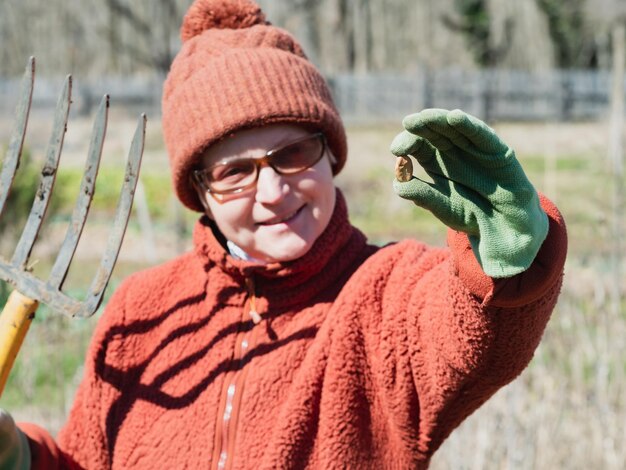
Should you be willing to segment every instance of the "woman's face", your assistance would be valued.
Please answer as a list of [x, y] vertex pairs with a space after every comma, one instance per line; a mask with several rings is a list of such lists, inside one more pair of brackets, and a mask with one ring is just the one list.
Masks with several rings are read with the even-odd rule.
[[[208, 215], [213, 219], [224, 236], [242, 249], [251, 257], [269, 262], [294, 260], [306, 254], [328, 224], [333, 212], [335, 203], [335, 192], [329, 152], [327, 148], [325, 154], [315, 165], [297, 174], [281, 175], [267, 165], [261, 166], [256, 185], [239, 193], [223, 195], [204, 194]], [[244, 130], [222, 140], [209, 148], [202, 157], [202, 163], [205, 168], [222, 161], [237, 158], [261, 158], [269, 151], [310, 135], [309, 131], [297, 126], [288, 124], [275, 124], [259, 128]]]

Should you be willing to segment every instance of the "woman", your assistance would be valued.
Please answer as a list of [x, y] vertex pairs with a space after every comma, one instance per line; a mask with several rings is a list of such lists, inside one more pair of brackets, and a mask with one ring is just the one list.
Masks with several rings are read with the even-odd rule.
[[[290, 34], [268, 24], [258, 6], [250, 1], [196, 0], [186, 15], [182, 28], [183, 47], [172, 65], [163, 96], [163, 124], [176, 192], [184, 206], [205, 213], [194, 230], [194, 251], [127, 279], [109, 302], [94, 334], [81, 384], [70, 415], [56, 442], [42, 429], [29, 423], [15, 427], [8, 414], [3, 417], [5, 468], [147, 468], [426, 468], [434, 452], [459, 423], [523, 370], [531, 358], [558, 297], [566, 249], [565, 226], [556, 208], [532, 188], [512, 151], [484, 123], [460, 111], [427, 110], [408, 116], [390, 148], [402, 164], [393, 187], [399, 195], [427, 209], [450, 228], [447, 249], [429, 247], [413, 239], [379, 248], [368, 244], [363, 234], [349, 224], [345, 201], [332, 182], [346, 161], [346, 135], [325, 82]], [[430, 184], [408, 175], [406, 155], [413, 155], [434, 180]]]

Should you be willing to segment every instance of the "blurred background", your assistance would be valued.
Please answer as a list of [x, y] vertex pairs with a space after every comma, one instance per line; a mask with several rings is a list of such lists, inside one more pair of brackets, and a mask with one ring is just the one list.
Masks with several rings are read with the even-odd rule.
[[[512, 146], [534, 185], [558, 204], [569, 227], [570, 247], [562, 295], [531, 366], [514, 382], [506, 387], [454, 432], [433, 458], [433, 469], [626, 469], [626, 307], [625, 230], [624, 119], [626, 1], [616, 0], [258, 0], [270, 21], [291, 31], [329, 81], [348, 130], [350, 157], [336, 182], [346, 196], [353, 223], [378, 244], [411, 236], [436, 245], [445, 244], [445, 229], [432, 215], [392, 195], [393, 158], [387, 149], [404, 116], [426, 107], [461, 108], [485, 120]], [[31, 206], [52, 126], [54, 105], [66, 74], [73, 74], [73, 102], [57, 181], [43, 231], [32, 256], [34, 274], [46, 278], [63, 238], [82, 177], [94, 112], [103, 94], [111, 94], [110, 118], [94, 203], [64, 290], [80, 299], [101, 257], [121, 184], [125, 160], [140, 111], [148, 115], [148, 131], [142, 171], [129, 228], [107, 295], [130, 273], [158, 263], [190, 248], [190, 234], [198, 215], [182, 208], [172, 193], [160, 126], [160, 88], [180, 44], [178, 29], [191, 0], [1, 0], [0, 17], [0, 159], [5, 155], [11, 133], [20, 79], [29, 56], [36, 56], [37, 68], [33, 103], [22, 161], [7, 207], [0, 220], [0, 256], [9, 259]], [[55, 433], [62, 424], [71, 405], [91, 332], [100, 313], [87, 320], [72, 320], [41, 307], [21, 351], [0, 404], [21, 420], [35, 421]], [[2, 304], [9, 288], [0, 286]]]

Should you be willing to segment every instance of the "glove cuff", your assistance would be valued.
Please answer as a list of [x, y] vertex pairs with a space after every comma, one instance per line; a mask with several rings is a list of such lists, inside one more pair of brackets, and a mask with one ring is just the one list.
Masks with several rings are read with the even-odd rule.
[[13, 467], [17, 470], [29, 470], [31, 467], [32, 458], [31, 457], [31, 452], [28, 438], [17, 426], [16, 429], [19, 444], [18, 445], [19, 448], [15, 466]]
[[4, 410], [0, 409], [0, 434], [4, 442], [0, 442], [0, 470], [29, 470], [31, 467], [31, 452], [28, 438], [16, 425], [11, 415]]
[[567, 253], [567, 232], [564, 220], [557, 207], [549, 200], [540, 194], [541, 206], [548, 216], [549, 226], [548, 234], [530, 268], [514, 278], [496, 279], [488, 276], [479, 265], [470, 243], [467, 234], [449, 229], [447, 239], [452, 255], [454, 273], [459, 277], [473, 295], [492, 306], [508, 308], [515, 308], [532, 303], [546, 295], [549, 289], [553, 289], [562, 277], [563, 267]]
[[[536, 208], [527, 210], [529, 223], [522, 227], [510, 226], [508, 233], [498, 233], [500, 239], [489, 239], [485, 237], [469, 235], [469, 240], [474, 254], [485, 273], [494, 278], [509, 278], [526, 271], [532, 264], [548, 234], [549, 228], [549, 223], [547, 214], [541, 207], [537, 196]], [[492, 246], [498, 246], [497, 250], [493, 251]], [[505, 238], [501, 235], [509, 235]]]

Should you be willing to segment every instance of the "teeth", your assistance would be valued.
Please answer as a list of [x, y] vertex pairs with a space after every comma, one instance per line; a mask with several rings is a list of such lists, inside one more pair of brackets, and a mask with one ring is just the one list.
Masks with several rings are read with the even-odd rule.
[[294, 216], [296, 212], [293, 212], [287, 216], [273, 223], [280, 223], [285, 221], [288, 220]]
[[297, 212], [297, 210], [295, 211], [294, 212], [290, 214], [286, 217], [281, 220], [281, 222], [287, 220], [291, 219]]
[[263, 223], [265, 225], [279, 224], [292, 218], [299, 210], [300, 209], [298, 209], [293, 212], [289, 214], [285, 217], [281, 219], [270, 220]]

